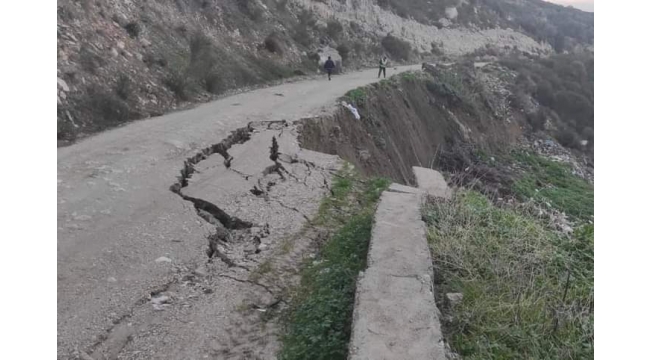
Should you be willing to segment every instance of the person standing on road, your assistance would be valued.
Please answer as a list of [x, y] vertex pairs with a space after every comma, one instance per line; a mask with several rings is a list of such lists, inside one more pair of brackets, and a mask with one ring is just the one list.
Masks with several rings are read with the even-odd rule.
[[386, 77], [387, 57], [385, 55], [384, 57], [380, 59], [379, 66], [379, 72], [378, 77], [379, 79], [383, 71], [384, 78], [386, 78]]
[[331, 56], [328, 56], [328, 60], [325, 62], [324, 67], [328, 75], [328, 78], [331, 82], [331, 76], [333, 71], [336, 66], [334, 62], [331, 58]]

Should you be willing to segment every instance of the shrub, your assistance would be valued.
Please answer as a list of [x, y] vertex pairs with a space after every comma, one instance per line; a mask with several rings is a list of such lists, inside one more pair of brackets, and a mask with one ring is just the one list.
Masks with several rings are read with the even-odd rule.
[[389, 34], [382, 39], [381, 43], [383, 47], [391, 56], [397, 60], [408, 60], [410, 56], [411, 52], [411, 45], [407, 42], [400, 39]]
[[340, 55], [343, 61], [347, 61], [350, 51], [350, 49], [348, 45], [346, 44], [340, 44], [340, 45], [336, 47], [336, 49]]
[[124, 27], [130, 37], [134, 38], [138, 37], [141, 31], [141, 28], [138, 22], [130, 22], [126, 24], [125, 23]]
[[197, 31], [190, 39], [190, 61], [188, 71], [190, 75], [197, 79], [203, 79], [213, 72], [215, 67], [219, 64], [225, 64], [224, 54], [219, 54], [211, 39], [204, 34]]
[[284, 51], [281, 39], [278, 37], [276, 33], [272, 33], [266, 37], [264, 41], [264, 46], [269, 52], [279, 54], [277, 55], [282, 55]]
[[149, 67], [151, 67], [156, 65], [160, 67], [166, 67], [168, 63], [167, 61], [168, 60], [163, 57], [150, 52], [144, 54], [143, 58], [143, 62]]
[[213, 72], [204, 77], [203, 83], [205, 90], [213, 94], [218, 94], [222, 93], [226, 90], [227, 86], [222, 76], [216, 73], [217, 72]]
[[577, 134], [572, 130], [568, 128], [563, 128], [565, 129], [560, 130], [556, 133], [555, 137], [562, 146], [572, 148], [580, 148], [580, 140]]
[[436, 55], [443, 55], [444, 53], [442, 49], [443, 45], [445, 45], [441, 42], [437, 43], [436, 42], [432, 42], [431, 45], [431, 54]]
[[546, 112], [541, 109], [540, 108], [537, 112], [530, 114], [527, 115], [527, 119], [533, 130], [534, 131], [539, 131], [544, 129], [544, 126], [546, 122]]
[[357, 41], [353, 43], [353, 48], [354, 50], [357, 55], [360, 55], [364, 53], [366, 48], [364, 43], [360, 41]]
[[252, 21], [260, 21], [263, 16], [263, 9], [260, 8], [255, 0], [238, 0], [237, 3], [241, 12], [249, 17]]
[[130, 119], [131, 113], [130, 109], [127, 103], [111, 92], [107, 92], [97, 87], [89, 89], [88, 98], [88, 106], [94, 114], [106, 122], [111, 123], [121, 123]]
[[186, 101], [190, 99], [189, 92], [189, 82], [186, 76], [180, 72], [176, 71], [172, 71], [162, 82], [175, 94], [177, 98], [181, 100]]
[[123, 74], [118, 78], [116, 85], [115, 90], [117, 94], [121, 99], [126, 101], [130, 98], [132, 91], [132, 83], [128, 76], [127, 76]]
[[327, 34], [333, 39], [337, 39], [339, 36], [343, 31], [343, 27], [341, 23], [337, 20], [336, 19], [332, 19], [327, 22]]
[[79, 54], [79, 61], [82, 68], [86, 71], [92, 74], [97, 74], [97, 70], [102, 67], [106, 64], [106, 60], [98, 55], [88, 46], [85, 44], [81, 46]]
[[366, 97], [366, 94], [364, 88], [359, 88], [351, 90], [347, 93], [346, 92], [346, 97], [353, 103], [358, 106], [359, 105], [363, 103]]
[[310, 47], [313, 43], [313, 39], [309, 31], [316, 25], [316, 20], [313, 12], [309, 10], [303, 9], [298, 15], [298, 22], [293, 30], [292, 38], [299, 44], [305, 47]]

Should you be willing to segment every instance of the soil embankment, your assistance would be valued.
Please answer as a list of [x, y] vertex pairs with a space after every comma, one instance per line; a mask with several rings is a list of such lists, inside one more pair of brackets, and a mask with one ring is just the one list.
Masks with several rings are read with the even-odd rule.
[[462, 91], [449, 86], [446, 81], [426, 74], [410, 73], [352, 91], [347, 96], [357, 107], [362, 119], [357, 121], [349, 110], [342, 108], [331, 116], [306, 120], [302, 122], [300, 138], [303, 148], [338, 155], [357, 166], [366, 175], [384, 176], [402, 184], [415, 185], [415, 179], [411, 170], [411, 166], [438, 167], [441, 154], [457, 146], [467, 144], [492, 149], [517, 142], [523, 132], [524, 126], [517, 114], [513, 114], [506, 120], [496, 115], [496, 105], [505, 95], [482, 91], [475, 100], [465, 96]]

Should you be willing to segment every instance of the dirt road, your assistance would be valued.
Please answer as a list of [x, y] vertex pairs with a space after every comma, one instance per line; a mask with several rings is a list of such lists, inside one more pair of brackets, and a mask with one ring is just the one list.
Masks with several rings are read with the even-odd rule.
[[[188, 110], [138, 122], [94, 136], [71, 146], [58, 149], [58, 194], [57, 285], [58, 299], [57, 334], [59, 359], [93, 358], [116, 359], [154, 358], [159, 359], [239, 358], [252, 355], [266, 358], [276, 349], [272, 340], [244, 338], [256, 332], [245, 328], [246, 321], [236, 310], [246, 299], [264, 303], [270, 295], [259, 294], [260, 286], [241, 281], [236, 271], [253, 267], [245, 264], [206, 263], [207, 236], [214, 232], [214, 226], [197, 215], [194, 204], [169, 190], [176, 183], [185, 160], [203, 149], [219, 143], [233, 131], [253, 121], [294, 120], [326, 113], [334, 107], [335, 100], [349, 90], [378, 80], [374, 69], [338, 76], [329, 83], [326, 78], [286, 84], [229, 97]], [[228, 250], [233, 253], [251, 251], [261, 257], [246, 258], [253, 263], [261, 261], [265, 252], [260, 251], [259, 227], [269, 223], [274, 241], [295, 231], [315, 210], [335, 159], [299, 149], [293, 127], [281, 125], [251, 128], [248, 142], [232, 146], [233, 166], [227, 169], [211, 157], [195, 167], [200, 172], [185, 190], [184, 196], [204, 197], [250, 225], [237, 237], [243, 240]], [[288, 177], [299, 185], [278, 186], [264, 195], [266, 203], [277, 203], [279, 208], [258, 206], [249, 191], [256, 183], [271, 188], [276, 182], [266, 170], [272, 162], [268, 158], [271, 135], [280, 138], [280, 151], [294, 157], [284, 165]], [[294, 215], [275, 218], [283, 209]], [[255, 244], [247, 244], [246, 235], [256, 240]], [[232, 329], [238, 325], [242, 334], [233, 334]], [[400, 72], [420, 67], [399, 67]]]

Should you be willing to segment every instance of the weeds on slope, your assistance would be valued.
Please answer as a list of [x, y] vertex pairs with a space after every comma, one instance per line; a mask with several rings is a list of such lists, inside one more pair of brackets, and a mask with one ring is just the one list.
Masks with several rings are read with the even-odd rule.
[[366, 258], [375, 208], [382, 191], [391, 183], [387, 179], [361, 179], [357, 173], [346, 166], [339, 174], [332, 187], [332, 194], [322, 202], [318, 217], [314, 222], [318, 226], [334, 229], [334, 234], [323, 245], [315, 259], [308, 259], [301, 271], [301, 283], [292, 296], [291, 305], [285, 316], [285, 326], [279, 358], [284, 360], [303, 359], [346, 359], [348, 354], [348, 345], [350, 337], [357, 274], [366, 267]]
[[546, 159], [540, 156], [525, 152], [514, 152], [512, 156], [516, 162], [526, 167], [525, 174], [513, 184], [513, 191], [521, 197], [529, 198], [548, 203], [552, 206], [574, 217], [581, 219], [589, 219], [594, 213], [594, 189], [592, 185], [572, 174], [568, 165]]
[[[442, 311], [443, 329], [452, 349], [466, 359], [581, 359], [593, 357], [594, 294], [593, 289], [593, 225], [584, 225], [576, 229], [571, 237], [559, 234], [545, 227], [537, 218], [510, 208], [497, 208], [484, 196], [474, 191], [460, 191], [451, 201], [431, 203], [424, 209], [424, 217], [428, 225], [428, 236], [432, 252], [437, 283], [436, 288], [437, 300]], [[453, 304], [444, 296], [448, 293], [463, 293], [461, 303]]]

